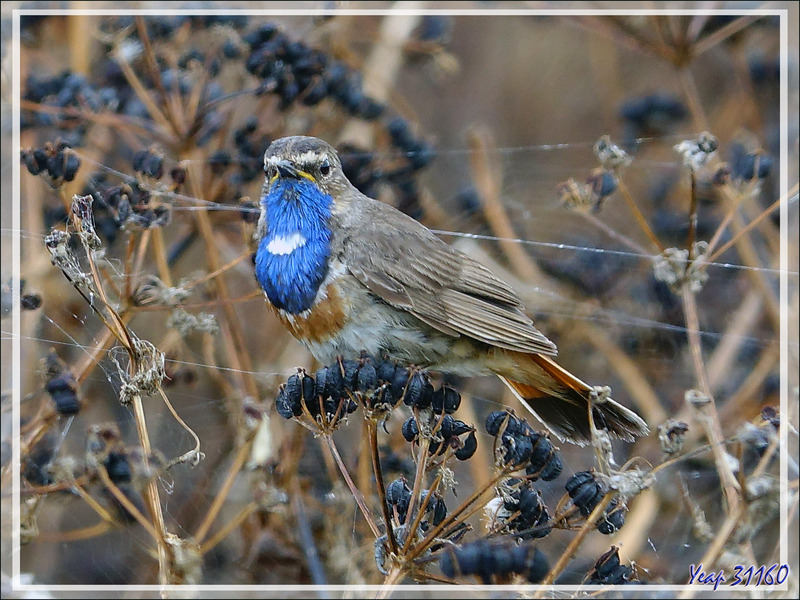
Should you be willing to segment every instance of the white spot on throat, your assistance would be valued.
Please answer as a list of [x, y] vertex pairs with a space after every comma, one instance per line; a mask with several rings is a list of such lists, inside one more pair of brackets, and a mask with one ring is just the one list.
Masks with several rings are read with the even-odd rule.
[[274, 255], [286, 255], [290, 254], [295, 250], [305, 245], [307, 240], [301, 233], [296, 232], [288, 236], [276, 236], [267, 244], [267, 250]]

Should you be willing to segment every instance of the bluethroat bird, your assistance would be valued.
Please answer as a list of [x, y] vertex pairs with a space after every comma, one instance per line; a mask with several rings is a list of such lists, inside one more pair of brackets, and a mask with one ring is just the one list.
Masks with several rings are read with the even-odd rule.
[[626, 441], [648, 433], [647, 425], [639, 416], [611, 399], [592, 402], [592, 388], [552, 360], [556, 353], [556, 345], [535, 328], [516, 293], [481, 264], [441, 240], [420, 223], [391, 206], [363, 195], [347, 180], [334, 147], [317, 138], [296, 136], [275, 140], [266, 151], [264, 161], [266, 180], [262, 193], [255, 267], [256, 276], [271, 306], [286, 328], [324, 365], [335, 361], [338, 356], [357, 356], [362, 352], [444, 372], [468, 376], [497, 374], [522, 403], [560, 439], [583, 445], [590, 440], [589, 406], [595, 425]]

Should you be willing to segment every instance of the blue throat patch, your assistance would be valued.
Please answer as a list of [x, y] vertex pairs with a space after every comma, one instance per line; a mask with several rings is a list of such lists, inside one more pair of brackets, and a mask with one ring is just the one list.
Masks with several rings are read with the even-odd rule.
[[256, 254], [255, 267], [256, 278], [273, 305], [292, 314], [298, 314], [311, 308], [319, 288], [327, 274], [331, 233], [328, 224], [333, 200], [310, 181], [279, 178], [272, 186], [269, 193], [260, 200], [266, 211], [266, 234], [261, 240]]

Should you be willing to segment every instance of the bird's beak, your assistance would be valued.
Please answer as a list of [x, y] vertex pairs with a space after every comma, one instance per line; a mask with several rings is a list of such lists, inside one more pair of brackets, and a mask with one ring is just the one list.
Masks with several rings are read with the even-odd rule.
[[307, 172], [297, 168], [288, 160], [280, 160], [273, 165], [277, 168], [277, 173], [273, 178], [273, 182], [277, 177], [299, 179], [304, 178], [309, 180], [313, 183], [316, 183], [316, 179], [312, 175]]

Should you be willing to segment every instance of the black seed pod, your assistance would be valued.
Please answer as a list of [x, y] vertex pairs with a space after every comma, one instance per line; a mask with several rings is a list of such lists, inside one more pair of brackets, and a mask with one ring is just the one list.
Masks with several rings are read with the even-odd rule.
[[409, 406], [415, 406], [418, 408], [425, 408], [431, 405], [433, 393], [433, 388], [428, 378], [427, 374], [421, 371], [417, 371], [409, 379], [404, 399], [404, 403]]
[[302, 414], [302, 408], [299, 400], [292, 400], [289, 396], [286, 385], [282, 385], [279, 390], [276, 400], [276, 410], [280, 416], [286, 419], [290, 419], [295, 416]]
[[63, 151], [47, 158], [47, 170], [50, 176], [54, 179], [60, 179], [63, 177], [65, 164]]
[[342, 360], [342, 384], [345, 389], [352, 392], [356, 391], [357, 387], [358, 374], [359, 366], [358, 362], [350, 360]]
[[532, 556], [528, 558], [527, 565], [528, 570], [527, 579], [529, 583], [540, 583], [546, 576], [550, 569], [546, 557], [542, 551], [537, 548], [535, 548]]
[[389, 484], [386, 489], [386, 501], [390, 508], [396, 508], [400, 524], [405, 522], [406, 515], [409, 505], [411, 496], [411, 492], [404, 479], [397, 479]]
[[616, 497], [609, 504], [602, 519], [597, 524], [597, 528], [600, 533], [607, 535], [612, 534], [621, 529], [625, 521], [625, 510], [619, 506]]
[[446, 443], [454, 435], [454, 431], [455, 419], [450, 415], [446, 415], [441, 418], [438, 433], [443, 439]]
[[563, 466], [561, 460], [552, 444], [546, 436], [536, 432], [532, 436], [534, 447], [530, 460], [530, 463], [526, 469], [526, 474], [532, 477], [533, 481], [540, 478], [546, 481], [554, 479], [561, 473]]
[[301, 381], [302, 389], [302, 397], [308, 404], [315, 400], [315, 382], [313, 377], [304, 374]]
[[477, 449], [477, 439], [475, 431], [472, 431], [463, 442], [463, 446], [454, 452], [457, 459], [462, 460], [467, 460], [473, 456]]
[[382, 360], [377, 362], [376, 367], [376, 373], [379, 381], [385, 383], [392, 383], [396, 368], [395, 363], [389, 360]]
[[485, 426], [486, 430], [489, 435], [495, 436], [499, 433], [507, 419], [509, 420], [505, 426], [505, 433], [516, 433], [519, 429], [519, 421], [515, 416], [508, 412], [503, 410], [504, 411], [496, 411], [489, 414], [486, 419]]
[[559, 476], [563, 469], [563, 464], [560, 455], [554, 452], [548, 461], [539, 473], [539, 478], [545, 481], [549, 481], [553, 480]]
[[57, 411], [61, 414], [67, 415], [76, 414], [80, 408], [80, 403], [78, 397], [78, 388], [76, 380], [69, 371], [66, 371], [55, 375], [47, 382], [45, 388], [55, 404]]
[[[341, 370], [338, 363], [324, 367], [317, 372], [317, 384], [315, 393], [324, 397], [331, 397], [337, 400], [345, 396], [343, 389], [343, 379]], [[320, 381], [320, 376], [323, 376], [323, 382]]]
[[505, 432], [502, 436], [502, 444], [505, 449], [504, 461], [508, 466], [515, 467], [521, 466], [529, 460], [533, 449], [532, 441], [529, 436], [522, 434], [513, 435]]
[[178, 185], [182, 185], [185, 181], [186, 177], [186, 172], [185, 168], [181, 167], [173, 167], [170, 172], [170, 176], [174, 183]]
[[452, 430], [451, 437], [463, 435], [463, 434], [474, 430], [474, 428], [464, 422], [457, 419], [452, 419]]
[[411, 417], [403, 423], [402, 430], [402, 434], [404, 438], [407, 442], [412, 442], [416, 439], [419, 434], [419, 429], [415, 417]]
[[485, 584], [492, 583], [492, 576], [505, 577], [513, 573], [523, 574], [532, 582], [540, 581], [548, 571], [546, 560], [541, 552], [529, 545], [503, 544], [490, 540], [481, 540], [459, 547], [452, 547], [443, 552], [440, 561], [440, 568], [445, 575], [451, 578], [457, 575], [475, 575]]
[[[446, 517], [447, 509], [444, 500], [438, 494], [434, 493], [426, 507], [426, 513], [432, 513], [432, 521], [434, 526], [439, 524]], [[429, 493], [429, 490], [423, 490], [420, 495], [420, 507], [424, 503]]]
[[450, 414], [456, 411], [460, 405], [461, 401], [461, 396], [455, 389], [448, 385], [444, 384], [439, 389], [434, 392], [432, 400], [432, 407], [434, 411], [438, 413], [445, 412]]
[[70, 182], [68, 181], [73, 181], [81, 164], [80, 160], [77, 156], [73, 154], [68, 154], [66, 160], [64, 171], [64, 180]]
[[393, 397], [397, 401], [402, 398], [404, 399], [405, 391], [409, 378], [409, 369], [407, 368], [398, 366], [395, 370], [391, 383], [391, 392]]
[[357, 378], [357, 390], [363, 392], [369, 391], [377, 387], [377, 373], [375, 368], [370, 360], [366, 360], [359, 368]]
[[163, 164], [163, 157], [153, 154], [149, 154], [145, 159], [142, 166], [142, 171], [144, 175], [151, 177], [155, 179], [160, 179], [163, 175], [164, 171]]
[[604, 169], [598, 169], [591, 174], [587, 179], [587, 184], [595, 195], [600, 198], [604, 198], [614, 192], [617, 187], [617, 182], [616, 178], [612, 172]]
[[582, 515], [588, 516], [601, 500], [603, 496], [603, 491], [600, 485], [595, 479], [593, 474], [588, 471], [583, 471], [577, 473], [570, 478], [565, 486], [566, 489], [573, 501], [574, 505], [578, 507]]
[[589, 581], [590, 584], [603, 584], [608, 585], [621, 584], [625, 584], [631, 581], [634, 577], [633, 567], [620, 564], [618, 548], [612, 545], [611, 549], [602, 555], [595, 564], [594, 570], [591, 574]]
[[126, 482], [131, 481], [132, 475], [130, 465], [126, 454], [121, 452], [111, 451], [103, 462], [111, 481], [115, 483]]

